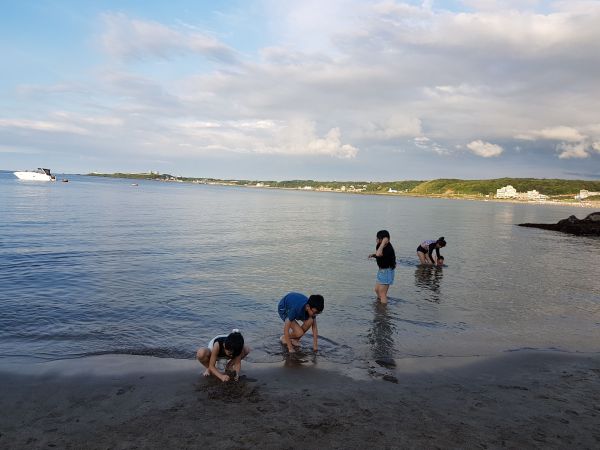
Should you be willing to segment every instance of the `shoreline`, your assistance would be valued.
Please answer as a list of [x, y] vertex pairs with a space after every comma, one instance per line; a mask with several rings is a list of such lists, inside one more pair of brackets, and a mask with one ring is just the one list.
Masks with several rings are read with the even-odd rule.
[[600, 444], [600, 354], [568, 354], [559, 352], [517, 351], [490, 357], [470, 357], [452, 361], [443, 358], [398, 360], [390, 378], [376, 376], [369, 379], [358, 379], [319, 365], [304, 367], [279, 364], [260, 365], [244, 362], [241, 382], [224, 384], [213, 378], [202, 378], [199, 363], [191, 360], [169, 360], [142, 356], [108, 355], [0, 368], [0, 380], [6, 393], [0, 397], [0, 408], [11, 413], [0, 418], [0, 447], [5, 448], [256, 448], [362, 448], [367, 445], [377, 448], [541, 448], [597, 448]]
[[579, 202], [575, 201], [571, 202], [557, 201], [550, 200], [546, 201], [535, 201], [511, 199], [500, 199], [475, 195], [455, 195], [433, 194], [429, 195], [425, 194], [396, 192], [378, 192], [346, 191], [330, 189], [326, 190], [314, 189], [306, 189], [298, 187], [278, 187], [266, 185], [261, 186], [211, 181], [213, 182], [200, 183], [192, 181], [184, 181], [141, 178], [127, 178], [112, 176], [109, 174], [82, 174], [82, 176], [87, 176], [118, 179], [137, 179], [147, 181], [154, 181], [172, 183], [201, 184], [228, 187], [235, 187], [259, 189], [310, 192], [358, 195], [377, 196], [420, 198], [429, 198], [455, 200], [462, 200], [503, 203], [551, 206], [572, 206], [580, 208], [600, 209], [600, 201]]

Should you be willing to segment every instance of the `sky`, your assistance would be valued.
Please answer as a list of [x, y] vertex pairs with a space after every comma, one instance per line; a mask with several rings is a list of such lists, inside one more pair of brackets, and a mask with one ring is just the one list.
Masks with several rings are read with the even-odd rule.
[[39, 0], [32, 2], [0, 0], [0, 169], [17, 170], [46, 167], [57, 173], [126, 172], [156, 171], [179, 176], [266, 180], [306, 179], [383, 181], [446, 178], [480, 179], [506, 177], [600, 179], [600, 0], [451, 0], [444, 1], [272, 0], [172, 0], [168, 2], [121, 0]]

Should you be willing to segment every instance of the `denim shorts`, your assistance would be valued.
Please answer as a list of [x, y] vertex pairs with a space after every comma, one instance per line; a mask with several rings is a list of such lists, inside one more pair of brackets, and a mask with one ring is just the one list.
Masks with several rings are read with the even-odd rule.
[[394, 281], [394, 276], [395, 270], [391, 268], [386, 268], [384, 269], [379, 269], [377, 273], [377, 282], [378, 284], [387, 285], [392, 285]]

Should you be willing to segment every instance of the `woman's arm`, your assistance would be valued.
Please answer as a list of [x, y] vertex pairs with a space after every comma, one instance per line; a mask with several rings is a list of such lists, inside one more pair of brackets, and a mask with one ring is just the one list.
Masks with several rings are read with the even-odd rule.
[[386, 236], [385, 238], [383, 238], [379, 246], [378, 246], [376, 250], [375, 257], [379, 257], [383, 256], [383, 250], [385, 246], [389, 243], [389, 240]]
[[313, 317], [312, 331], [313, 337], [313, 351], [317, 352], [318, 350], [318, 333], [317, 322], [316, 317]]
[[428, 248], [428, 252], [427, 256], [431, 264], [434, 264], [433, 253], [435, 246], [434, 244], [429, 244]]

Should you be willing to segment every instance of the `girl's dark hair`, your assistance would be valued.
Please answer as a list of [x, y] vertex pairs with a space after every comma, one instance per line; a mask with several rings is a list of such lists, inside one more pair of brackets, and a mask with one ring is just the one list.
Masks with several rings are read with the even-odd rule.
[[311, 308], [315, 308], [320, 312], [322, 312], [324, 308], [324, 300], [323, 296], [316, 294], [310, 296], [308, 300], [308, 304]]
[[389, 239], [390, 239], [390, 235], [388, 231], [386, 230], [382, 230], [378, 231], [376, 236], [378, 240], [379, 239], [383, 239], [387, 237]]
[[229, 334], [226, 339], [224, 343], [224, 348], [232, 352], [232, 357], [236, 357], [241, 354], [244, 346], [244, 339], [241, 333], [236, 331]]
[[445, 247], [446, 246], [446, 242], [444, 237], [440, 237], [437, 241], [438, 245], [439, 243], [441, 247]]

